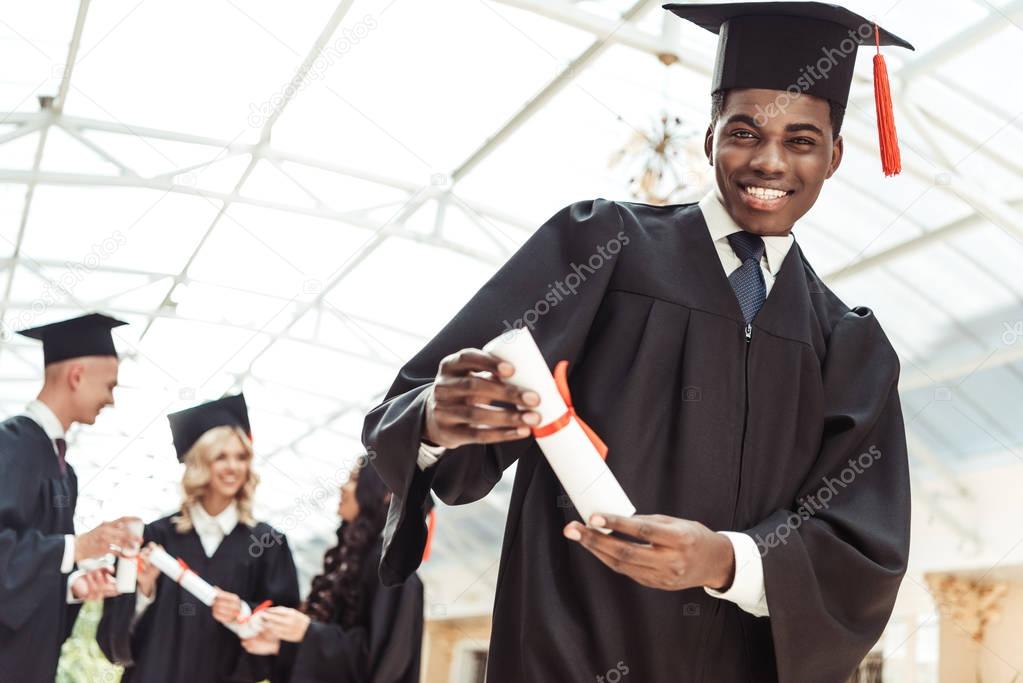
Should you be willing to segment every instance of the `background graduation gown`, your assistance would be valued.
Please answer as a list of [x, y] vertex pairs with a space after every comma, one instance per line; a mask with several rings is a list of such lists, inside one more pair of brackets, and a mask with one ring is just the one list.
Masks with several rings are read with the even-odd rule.
[[0, 680], [39, 682], [55, 680], [61, 645], [69, 637], [81, 605], [66, 604], [67, 576], [60, 572], [65, 546], [65, 534], [74, 534], [73, 516], [77, 500], [77, 478], [71, 465], [62, 475], [52, 442], [40, 426], [27, 416], [17, 416], [0, 423]]
[[423, 628], [423, 585], [414, 573], [402, 585], [384, 587], [377, 576], [382, 547], [379, 542], [367, 557], [362, 567], [358, 622], [353, 628], [346, 629], [340, 625], [340, 614], [336, 614], [334, 623], [311, 622], [303, 642], [298, 643], [291, 683], [419, 683]]
[[[654, 206], [598, 199], [569, 205], [547, 221], [429, 344], [403, 367], [384, 400], [365, 419], [363, 439], [381, 476], [393, 492], [380, 575], [387, 581], [399, 580], [415, 567], [425, 538], [422, 501], [430, 487], [448, 504], [468, 503], [486, 496], [510, 464], [518, 461], [503, 542], [487, 676], [490, 683], [593, 679], [618, 666], [628, 666], [630, 679], [650, 683], [768, 681], [828, 683], [844, 681], [884, 630], [906, 567], [910, 524], [909, 483], [904, 429], [897, 389], [899, 359], [869, 309], [846, 307], [817, 277], [797, 245], [789, 251], [747, 342], [740, 308], [718, 258], [700, 209], [695, 205]], [[436, 466], [421, 472], [416, 463], [428, 388], [443, 357], [464, 347], [480, 347], [530, 310], [541, 314], [532, 331], [548, 363], [569, 359], [569, 383], [577, 411], [609, 445], [608, 464], [642, 515], [658, 513], [701, 522], [713, 530], [743, 531], [761, 541], [769, 618], [757, 618], [699, 588], [673, 592], [647, 588], [611, 570], [561, 532], [577, 511], [564, 505], [558, 481], [532, 438], [496, 445], [469, 445], [447, 451]], [[795, 512], [803, 501], [818, 494], [868, 448], [882, 454], [831, 497], [827, 506], [805, 520]], [[550, 286], [572, 274], [585, 277], [574, 295], [552, 296]]]
[[[282, 658], [255, 656], [244, 651], [237, 636], [213, 618], [211, 610], [162, 573], [157, 579], [155, 599], [131, 629], [135, 613], [136, 595], [130, 594], [106, 600], [96, 635], [100, 648], [110, 661], [125, 666], [123, 683], [209, 683], [273, 681], [286, 682], [289, 663]], [[299, 601], [296, 568], [285, 537], [263, 522], [250, 527], [239, 521], [230, 534], [226, 535], [212, 557], [207, 557], [197, 532], [177, 533], [169, 515], [145, 526], [144, 541], [161, 544], [172, 556], [183, 559], [192, 570], [211, 584], [236, 594], [253, 608], [268, 598], [276, 605], [295, 607]]]

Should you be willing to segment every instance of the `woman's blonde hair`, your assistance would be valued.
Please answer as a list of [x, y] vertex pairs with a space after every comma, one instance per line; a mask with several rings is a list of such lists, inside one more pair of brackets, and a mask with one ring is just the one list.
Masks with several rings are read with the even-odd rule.
[[242, 429], [236, 426], [219, 426], [206, 431], [187, 452], [184, 458], [186, 469], [182, 480], [183, 498], [179, 515], [172, 519], [178, 533], [188, 533], [193, 527], [190, 510], [191, 506], [199, 502], [208, 490], [211, 477], [211, 465], [221, 453], [230, 439], [236, 438], [241, 442], [249, 465], [246, 480], [235, 496], [239, 521], [251, 527], [256, 523], [252, 513], [254, 493], [259, 481], [259, 477], [252, 467], [254, 453], [251, 441]]

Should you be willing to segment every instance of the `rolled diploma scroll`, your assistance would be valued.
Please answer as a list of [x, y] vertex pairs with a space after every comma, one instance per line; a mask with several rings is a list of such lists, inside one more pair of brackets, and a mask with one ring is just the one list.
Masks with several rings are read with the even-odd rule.
[[[118, 558], [116, 570], [116, 581], [118, 592], [123, 594], [136, 592], [138, 562], [137, 557], [140, 547], [124, 551], [130, 556]], [[135, 535], [141, 537], [144, 531], [144, 526], [141, 518], [129, 522], [128, 528]]]
[[[571, 419], [564, 427], [552, 434], [535, 439], [570, 499], [584, 521], [588, 524], [591, 515], [602, 512], [627, 517], [635, 513], [636, 509], [594, 445], [575, 419]], [[529, 330], [522, 328], [507, 331], [484, 346], [483, 350], [513, 365], [516, 371], [505, 382], [537, 393], [540, 397], [540, 405], [532, 409], [541, 415], [540, 428], [561, 418], [568, 410], [551, 372]]]
[[[158, 569], [207, 606], [212, 606], [216, 593], [216, 589], [165, 551], [159, 548], [153, 548], [148, 560]], [[241, 611], [238, 624], [222, 624], [237, 634], [242, 640], [257, 635], [261, 628], [261, 614], [253, 615], [250, 607], [245, 601], [241, 601]]]

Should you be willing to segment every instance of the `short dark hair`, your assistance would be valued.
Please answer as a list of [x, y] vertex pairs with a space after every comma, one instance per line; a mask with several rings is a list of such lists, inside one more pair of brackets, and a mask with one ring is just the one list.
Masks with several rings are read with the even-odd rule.
[[[846, 107], [831, 100], [827, 100], [830, 107], [830, 121], [833, 132], [833, 139], [837, 139], [841, 132], [842, 127], [846, 111]], [[729, 90], [723, 89], [713, 93], [711, 97], [711, 127], [715, 126], [724, 109], [725, 100]]]

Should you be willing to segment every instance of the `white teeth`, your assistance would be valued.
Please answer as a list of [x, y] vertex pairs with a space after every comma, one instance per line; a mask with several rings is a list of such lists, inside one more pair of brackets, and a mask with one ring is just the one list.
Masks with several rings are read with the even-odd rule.
[[745, 186], [745, 192], [750, 195], [759, 199], [768, 200], [775, 200], [787, 195], [788, 193], [784, 191], [772, 189], [753, 186]]

